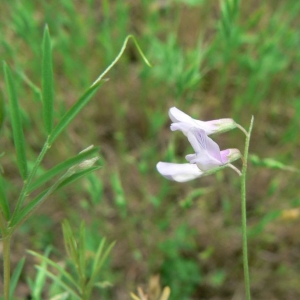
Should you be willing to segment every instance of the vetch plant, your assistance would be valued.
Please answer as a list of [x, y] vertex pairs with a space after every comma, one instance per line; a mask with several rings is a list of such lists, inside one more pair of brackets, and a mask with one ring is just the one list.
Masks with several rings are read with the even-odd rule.
[[[39, 254], [33, 251], [27, 251], [32, 255], [41, 260], [42, 264], [38, 266], [36, 266], [39, 271], [44, 273], [44, 276], [49, 278], [64, 290], [71, 298], [78, 300], [87, 300], [91, 299], [92, 292], [97, 288], [101, 289], [111, 284], [106, 281], [100, 281], [100, 277], [103, 266], [107, 258], [115, 243], [106, 246], [106, 240], [102, 239], [99, 243], [95, 252], [93, 253], [87, 249], [86, 240], [86, 230], [84, 222], [81, 223], [78, 241], [75, 237], [69, 222], [65, 220], [62, 225], [64, 239], [64, 243], [68, 257], [68, 261], [69, 263], [64, 266], [48, 258], [48, 256]], [[47, 269], [47, 265], [52, 267], [53, 271]], [[58, 273], [61, 277], [55, 275]]]
[[[87, 89], [69, 110], [65, 114], [61, 119], [54, 123], [54, 103], [55, 97], [54, 82], [52, 64], [52, 50], [50, 34], [47, 25], [44, 31], [42, 47], [42, 59], [41, 88], [34, 86], [41, 96], [43, 107], [43, 116], [46, 134], [45, 141], [39, 154], [34, 162], [32, 168], [28, 167], [29, 163], [27, 158], [26, 149], [26, 139], [23, 130], [21, 112], [14, 77], [8, 65], [4, 62], [4, 74], [9, 103], [9, 107], [12, 130], [12, 135], [16, 151], [17, 164], [23, 183], [18, 199], [15, 201], [8, 199], [1, 172], [0, 173], [0, 226], [1, 238], [3, 246], [3, 257], [4, 299], [9, 300], [13, 295], [24, 261], [20, 261], [11, 277], [10, 263], [11, 251], [11, 240], [19, 226], [29, 217], [33, 214], [36, 210], [53, 192], [94, 171], [101, 167], [97, 164], [99, 148], [91, 146], [81, 152], [77, 155], [66, 160], [47, 171], [38, 177], [37, 175], [41, 164], [50, 147], [52, 147], [55, 141], [58, 137], [89, 102], [97, 91], [105, 81], [103, 78], [108, 72], [118, 61], [126, 48], [129, 39], [133, 40], [139, 52], [147, 64], [150, 65], [138, 45], [135, 39], [132, 35], [127, 36], [119, 53], [114, 60], [98, 78]], [[84, 289], [85, 299], [92, 289], [95, 282], [94, 280], [89, 283], [88, 289]], [[3, 116], [3, 111], [0, 111], [0, 115]], [[12, 204], [14, 204], [14, 208], [12, 211]], [[0, 107], [4, 110], [2, 104]]]
[[[172, 131], [180, 130], [187, 137], [195, 152], [186, 156], [188, 163], [178, 164], [179, 163], [158, 162], [156, 167], [159, 173], [167, 179], [179, 182], [186, 182], [201, 177], [212, 174], [226, 167], [230, 167], [236, 171], [240, 177], [241, 181], [241, 198], [242, 220], [243, 250], [243, 258], [246, 298], [247, 300], [251, 299], [248, 261], [247, 238], [246, 203], [246, 178], [248, 154], [251, 133], [253, 125], [253, 116], [248, 131], [247, 131], [240, 125], [236, 123], [231, 119], [222, 119], [205, 122], [193, 119], [188, 115], [173, 106], [169, 111], [169, 116], [173, 122], [170, 127]], [[244, 154], [243, 157], [238, 149], [227, 149], [221, 151], [217, 143], [212, 140], [208, 135], [221, 133], [235, 128], [240, 128], [246, 135]], [[230, 163], [241, 158], [243, 163], [242, 172]]]

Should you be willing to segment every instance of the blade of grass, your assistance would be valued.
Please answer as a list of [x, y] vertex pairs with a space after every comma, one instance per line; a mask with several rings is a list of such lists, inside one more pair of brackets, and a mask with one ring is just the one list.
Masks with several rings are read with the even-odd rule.
[[69, 257], [75, 265], [78, 265], [78, 260], [77, 249], [78, 249], [76, 240], [75, 239], [70, 225], [68, 221], [69, 220], [64, 220], [62, 224], [63, 235], [64, 239], [64, 243], [66, 250], [67, 253]]
[[23, 257], [18, 263], [12, 275], [10, 283], [9, 295], [9, 299], [12, 299], [12, 297], [16, 287], [25, 262], [25, 257]]
[[99, 257], [98, 263], [95, 269], [93, 267], [93, 272], [86, 286], [87, 286], [87, 290], [91, 291], [96, 281], [98, 275], [104, 263], [108, 256], [115, 244], [115, 242], [112, 242], [104, 252], [102, 255], [102, 248], [101, 251], [101, 257]]
[[[54, 274], [46, 270], [45, 271], [46, 275], [65, 290], [67, 291], [76, 298], [76, 299], [81, 300], [82, 298], [78, 296], [76, 292], [70, 287], [66, 284], [59, 278]], [[36, 266], [37, 269], [41, 269], [41, 267], [40, 266]]]
[[0, 210], [2, 210], [4, 216], [7, 222], [10, 218], [10, 210], [8, 200], [6, 196], [5, 190], [3, 185], [3, 181], [2, 176], [0, 171]]
[[[38, 300], [42, 299], [41, 297], [42, 291], [44, 288], [46, 277], [46, 275], [44, 271], [45, 270], [47, 269], [47, 261], [45, 260], [43, 260], [41, 264], [41, 268], [42, 269], [38, 270], [37, 275], [35, 281], [35, 289], [33, 292], [33, 298]], [[43, 256], [48, 258], [52, 248], [51, 246], [48, 246], [45, 251]]]
[[89, 157], [96, 154], [99, 150], [99, 147], [94, 147], [91, 149], [80, 153], [74, 157], [71, 158], [57, 165], [42, 175], [28, 188], [28, 192], [31, 192], [50, 180], [61, 172], [83, 161]]
[[85, 250], [86, 235], [84, 222], [82, 222], [80, 228], [80, 236], [78, 248], [79, 271], [82, 283], [84, 285], [86, 281], [86, 273], [85, 275], [86, 267], [86, 248]]
[[53, 127], [53, 116], [54, 94], [54, 84], [53, 80], [52, 59], [52, 55], [51, 40], [49, 30], [46, 24], [44, 31], [43, 41], [42, 46], [42, 91], [43, 106], [43, 110], [44, 120], [46, 129], [48, 136], [51, 132]]
[[7, 64], [4, 61], [4, 71], [6, 86], [9, 97], [10, 108], [12, 128], [13, 134], [14, 143], [16, 148], [17, 161], [19, 170], [21, 176], [24, 181], [27, 179], [28, 172], [27, 167], [27, 163], [25, 146], [25, 142], [22, 124], [20, 110], [16, 92], [12, 74]]
[[[47, 257], [40, 254], [34, 251], [30, 250], [27, 251], [27, 252], [36, 257], [42, 260], [42, 262], [47, 264], [53, 267], [54, 268], [64, 277], [65, 277], [76, 289], [78, 284], [77, 283], [71, 275], [61, 266], [57, 263], [53, 261]], [[42, 266], [38, 266], [40, 271], [42, 271], [45, 275], [46, 273], [46, 269]]]
[[0, 134], [4, 123], [5, 117], [5, 111], [4, 98], [1, 92], [0, 93]]

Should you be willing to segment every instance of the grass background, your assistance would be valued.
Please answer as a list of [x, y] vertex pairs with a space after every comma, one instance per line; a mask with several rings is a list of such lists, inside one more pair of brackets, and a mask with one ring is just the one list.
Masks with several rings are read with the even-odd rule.
[[[36, 86], [40, 86], [41, 44], [44, 25], [48, 24], [52, 36], [55, 83], [55, 118], [59, 119], [79, 96], [114, 59], [127, 35], [133, 33], [153, 66], [149, 69], [142, 61], [134, 46], [130, 44], [121, 60], [109, 74], [109, 80], [69, 128], [55, 143], [44, 160], [43, 167], [47, 169], [92, 144], [100, 145], [102, 169], [68, 188], [58, 192], [21, 228], [13, 242], [13, 265], [22, 257], [27, 249], [43, 252], [48, 245], [55, 245], [54, 259], [63, 260], [64, 251], [62, 243], [61, 222], [67, 217], [74, 228], [79, 228], [79, 220], [86, 219], [88, 230], [88, 243], [90, 250], [104, 235], [110, 241], [117, 240], [103, 278], [112, 282], [113, 286], [101, 292], [103, 299], [129, 299], [129, 291], [135, 290], [138, 285], [146, 286], [151, 275], [160, 273], [162, 285], [169, 285], [172, 290], [171, 299], [244, 299], [240, 222], [239, 180], [230, 168], [212, 176], [184, 184], [170, 182], [160, 177], [155, 168], [157, 161], [183, 162], [185, 154], [189, 153], [191, 147], [183, 136], [176, 133], [170, 134], [167, 111], [173, 105], [198, 119], [207, 120], [231, 117], [247, 129], [252, 114], [256, 118], [250, 149], [252, 155], [248, 176], [249, 258], [253, 299], [297, 299], [300, 295], [300, 248], [299, 233], [300, 217], [299, 174], [281, 169], [279, 164], [265, 158], [270, 158], [299, 169], [299, 135], [300, 101], [299, 97], [300, 53], [299, 22], [300, 4], [297, 0], [252, 2], [194, 0], [178, 1], [69, 1], [28, 1], [0, 1], [0, 57], [12, 66], [17, 84], [30, 163], [38, 154], [45, 138], [41, 108]], [[1, 151], [6, 153], [1, 159], [10, 200], [17, 196], [22, 183], [18, 175], [5, 92], [3, 75], [0, 75], [1, 100], [5, 104], [6, 118], [1, 117]], [[235, 148], [243, 149], [244, 139], [242, 132], [235, 131], [215, 137], [222, 149]], [[24, 299], [30, 292], [26, 284], [26, 276], [34, 277], [33, 257], [28, 257], [18, 290], [19, 299]], [[49, 281], [44, 296], [52, 289]]]

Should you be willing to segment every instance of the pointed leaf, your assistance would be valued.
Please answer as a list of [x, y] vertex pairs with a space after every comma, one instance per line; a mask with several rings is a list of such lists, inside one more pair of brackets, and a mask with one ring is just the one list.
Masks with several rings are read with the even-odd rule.
[[25, 257], [23, 257], [18, 263], [12, 275], [10, 283], [9, 294], [9, 299], [12, 299], [12, 297], [14, 293], [16, 287], [25, 262]]
[[88, 282], [87, 286], [87, 290], [91, 290], [92, 288], [95, 284], [97, 277], [98, 276], [101, 269], [104, 263], [108, 256], [115, 244], [115, 242], [112, 242], [108, 247], [102, 255], [102, 249], [101, 252], [101, 257], [99, 257], [98, 263], [95, 269], [93, 267], [93, 273], [92, 273], [89, 281]]
[[1, 130], [3, 126], [5, 118], [5, 108], [3, 96], [1, 92], [0, 93], [0, 132], [1, 134]]
[[75, 239], [70, 225], [68, 221], [69, 220], [64, 220], [62, 225], [64, 241], [66, 251], [68, 255], [75, 265], [78, 265], [79, 261], [78, 262], [77, 248], [77, 244]]
[[10, 110], [13, 135], [14, 142], [16, 149], [18, 167], [22, 178], [24, 181], [27, 177], [27, 163], [25, 147], [25, 141], [24, 137], [20, 111], [19, 105], [11, 71], [6, 63], [4, 63], [4, 72], [7, 91], [9, 96]]
[[85, 160], [91, 156], [96, 154], [98, 152], [99, 148], [100, 147], [93, 147], [92, 149], [82, 152], [75, 156], [57, 165], [42, 175], [29, 187], [28, 191], [31, 192], [50, 180], [57, 175], [63, 171]]
[[[29, 203], [19, 212], [15, 215], [15, 216], [11, 221], [11, 226], [15, 227], [16, 226], [20, 225], [21, 222], [34, 210], [38, 208], [38, 206], [42, 204], [47, 198], [49, 196], [55, 191], [65, 186], [86, 175], [96, 170], [100, 169], [100, 167], [98, 166], [94, 166], [89, 168], [82, 171], [80, 171], [70, 176], [65, 176], [67, 175], [66, 173], [63, 177], [62, 175], [62, 180], [57, 181], [55, 184], [48, 189], [42, 192]], [[63, 178], [68, 177], [65, 179]]]
[[[33, 299], [42, 299], [42, 297], [41, 295], [44, 288], [46, 277], [45, 269], [46, 271], [47, 269], [47, 261], [45, 260], [43, 260], [40, 266], [42, 268], [38, 270], [35, 281], [35, 288], [33, 291]], [[48, 246], [45, 251], [44, 256], [48, 258], [52, 248], [51, 246]]]
[[31, 250], [28, 250], [27, 252], [32, 255], [36, 257], [42, 261], [42, 265], [40, 266], [38, 266], [40, 271], [44, 274], [42, 275], [45, 276], [46, 274], [47, 268], [45, 268], [45, 264], [47, 264], [51, 266], [57, 270], [60, 274], [61, 276], [65, 277], [66, 280], [76, 288], [77, 288], [77, 283], [71, 275], [66, 271], [64, 267], [57, 263], [51, 260], [51, 259], [36, 252]]
[[91, 173], [101, 168], [100, 166], [95, 166], [91, 167], [82, 171], [80, 171], [70, 176], [64, 180], [58, 185], [57, 189], [59, 189], [75, 181], [80, 178], [85, 176], [86, 175]]
[[3, 181], [2, 176], [0, 171], [0, 211], [1, 209], [3, 213], [6, 220], [8, 221], [10, 218], [10, 210], [8, 200], [6, 196], [5, 189], [3, 185]]
[[80, 228], [80, 235], [78, 251], [79, 261], [79, 267], [84, 281], [85, 283], [86, 277], [85, 271], [86, 269], [86, 250], [85, 246], [86, 238], [85, 227], [84, 222], [82, 222]]
[[49, 140], [49, 144], [51, 145], [62, 131], [64, 130], [77, 115], [88, 103], [94, 95], [98, 89], [103, 83], [101, 82], [99, 83], [94, 85], [89, 88], [78, 100], [62, 118], [55, 128], [54, 129], [50, 136]]
[[[57, 284], [63, 288], [63, 289], [67, 291], [76, 298], [76, 299], [81, 300], [82, 298], [78, 296], [76, 292], [68, 285], [61, 280], [58, 276], [46, 270], [45, 271], [46, 275], [50, 278]], [[40, 269], [40, 267], [38, 266], [35, 267], [38, 269]]]
[[92, 274], [93, 273], [95, 273], [100, 260], [102, 256], [102, 254], [104, 247], [106, 239], [104, 238], [103, 237], [98, 247], [97, 252], [93, 260]]
[[42, 88], [43, 110], [44, 122], [48, 136], [51, 132], [53, 127], [53, 117], [54, 95], [54, 84], [53, 80], [52, 59], [52, 55], [51, 40], [49, 30], [47, 24], [44, 31], [42, 50]]

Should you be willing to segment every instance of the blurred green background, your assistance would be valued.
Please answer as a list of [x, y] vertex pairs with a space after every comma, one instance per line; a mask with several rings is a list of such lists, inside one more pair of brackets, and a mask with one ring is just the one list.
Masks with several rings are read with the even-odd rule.
[[[52, 36], [55, 83], [55, 116], [58, 120], [81, 94], [114, 59], [128, 34], [134, 34], [153, 67], [148, 68], [131, 42], [118, 64], [108, 75], [109, 81], [104, 84], [92, 101], [51, 148], [42, 166], [46, 169], [77, 153], [91, 144], [100, 145], [102, 169], [68, 188], [57, 192], [19, 231], [13, 242], [13, 265], [25, 254], [27, 249], [43, 252], [48, 245], [54, 245], [53, 259], [59, 260], [64, 258], [61, 228], [62, 219], [68, 218], [73, 228], [79, 228], [79, 220], [86, 220], [88, 231], [88, 245], [92, 251], [102, 237], [117, 241], [102, 278], [112, 283], [112, 287], [103, 290], [102, 299], [129, 299], [129, 291], [135, 291], [137, 286], [145, 286], [153, 274], [160, 274], [162, 286], [169, 285], [172, 291], [171, 299], [244, 299], [240, 218], [239, 180], [233, 170], [227, 169], [215, 175], [183, 184], [166, 181], [157, 172], [155, 166], [158, 161], [182, 162], [191, 149], [183, 134], [169, 132], [168, 108], [175, 106], [197, 119], [206, 120], [231, 117], [247, 129], [253, 114], [255, 121], [250, 150], [251, 156], [248, 175], [248, 199], [249, 259], [253, 299], [300, 299], [300, 211], [299, 174], [285, 169], [285, 165], [299, 169], [300, 69], [300, 2], [296, 0], [276, 1], [212, 1], [206, 0], [140, 1], [110, 0], [15, 1], [1, 0], [0, 5], [0, 57], [12, 67], [16, 79], [27, 143], [29, 160], [33, 160], [39, 152], [45, 139], [40, 101], [36, 86], [40, 86], [41, 43], [44, 26], [48, 24]], [[14, 199], [22, 183], [17, 170], [3, 75], [0, 74], [1, 101], [6, 111], [6, 118], [1, 117], [1, 152], [6, 152], [1, 161], [10, 197]], [[236, 148], [243, 150], [244, 136], [239, 130], [215, 137], [221, 148]], [[34, 277], [34, 259], [29, 256], [16, 294], [23, 300], [29, 295], [25, 277]], [[51, 292], [51, 281], [47, 284]]]

